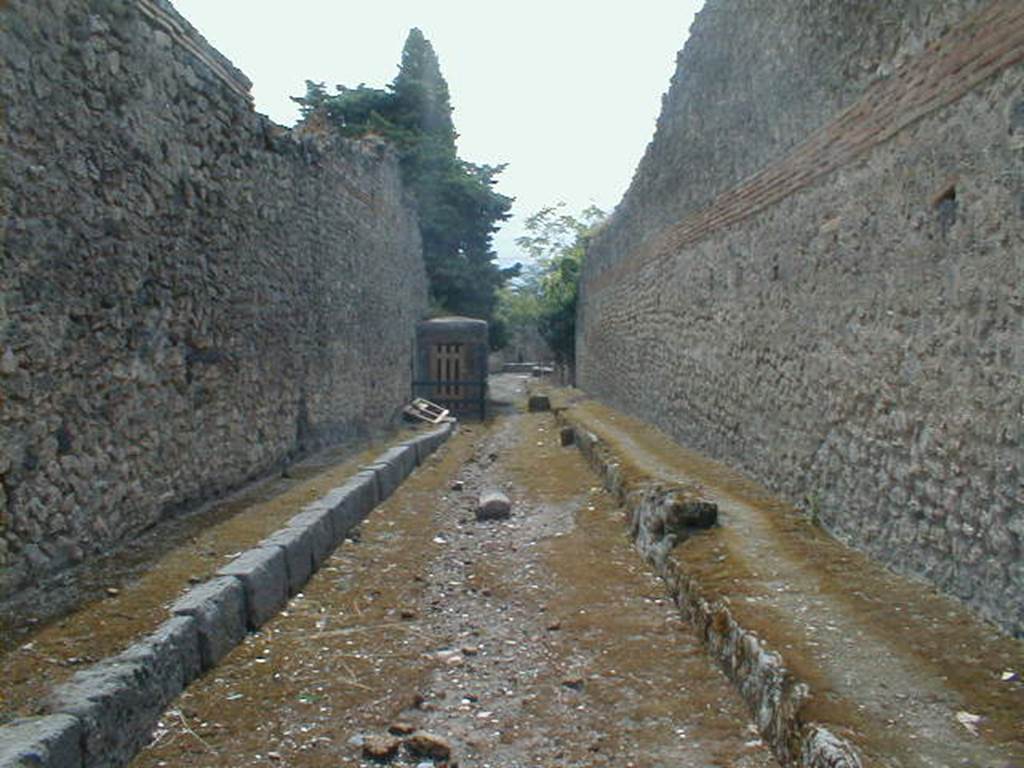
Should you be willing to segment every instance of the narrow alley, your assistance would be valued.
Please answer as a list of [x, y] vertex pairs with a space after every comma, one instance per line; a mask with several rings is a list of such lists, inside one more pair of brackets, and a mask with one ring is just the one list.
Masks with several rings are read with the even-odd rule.
[[[370, 516], [355, 539], [346, 541], [284, 613], [245, 640], [221, 665], [191, 686], [162, 722], [152, 746], [137, 757], [134, 766], [193, 766], [250, 765], [329, 766], [370, 763], [363, 750], [388, 749], [400, 741], [388, 733], [420, 729], [436, 735], [451, 749], [450, 762], [465, 766], [703, 765], [762, 766], [773, 763], [739, 697], [708, 658], [628, 539], [621, 512], [574, 447], [561, 447], [551, 414], [527, 414], [517, 405], [486, 426], [464, 424], [446, 448]], [[480, 492], [500, 488], [513, 500], [508, 520], [476, 521], [475, 508]], [[418, 765], [422, 759], [405, 748], [394, 764]], [[509, 377], [497, 384], [516, 387], [521, 401], [523, 377]]]

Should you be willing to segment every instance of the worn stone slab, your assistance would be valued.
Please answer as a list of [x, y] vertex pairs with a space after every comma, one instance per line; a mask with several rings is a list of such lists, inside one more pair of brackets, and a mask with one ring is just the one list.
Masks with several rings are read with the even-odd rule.
[[481, 494], [476, 511], [476, 516], [477, 520], [495, 520], [508, 518], [511, 514], [511, 501], [507, 495], [499, 491], [488, 491]]
[[170, 607], [173, 615], [192, 616], [196, 621], [201, 661], [204, 669], [211, 668], [244, 638], [246, 633], [246, 608], [244, 587], [238, 578], [224, 576], [212, 579], [191, 589]]
[[263, 540], [260, 545], [264, 547], [279, 547], [284, 551], [288, 578], [289, 593], [294, 596], [302, 589], [311, 576], [315, 568], [313, 551], [314, 547], [315, 532], [309, 527], [285, 527]]
[[448, 440], [455, 430], [455, 425], [449, 422], [443, 425], [433, 432], [431, 433], [432, 445], [432, 451], [435, 451]]
[[325, 497], [325, 502], [330, 507], [335, 533], [339, 540], [345, 537], [353, 527], [366, 518], [377, 503], [377, 482], [375, 474], [371, 472], [360, 472]]
[[311, 537], [313, 563], [314, 569], [318, 568], [332, 553], [338, 539], [334, 527], [331, 510], [318, 501], [304, 507], [300, 513], [289, 520], [287, 527], [304, 529], [308, 531]]
[[47, 701], [47, 711], [73, 716], [81, 722], [82, 736], [80, 740], [84, 766], [101, 768], [126, 765], [149, 738], [163, 711], [200, 672], [201, 666], [196, 619], [186, 616], [176, 616], [163, 624], [153, 633], [118, 655], [75, 674], [70, 680], [54, 689]]
[[416, 452], [414, 448], [406, 444], [402, 444], [391, 448], [387, 450], [377, 458], [376, 463], [393, 463], [397, 464], [402, 481], [414, 471], [417, 465]]
[[402, 445], [407, 445], [414, 446], [417, 453], [417, 458], [418, 464], [421, 464], [447, 440], [452, 430], [452, 426], [449, 422], [441, 426], [419, 435], [418, 435]]
[[403, 447], [408, 448], [414, 452], [416, 466], [420, 466], [430, 454], [429, 447], [424, 438], [426, 436], [416, 436], [400, 444]]
[[405, 478], [401, 473], [401, 468], [397, 462], [387, 462], [377, 461], [366, 466], [360, 469], [374, 472], [377, 479], [378, 493], [379, 500], [382, 502], [391, 496]]
[[47, 702], [47, 709], [52, 713], [69, 715], [80, 720], [82, 727], [81, 747], [84, 765], [102, 767], [126, 765], [145, 741], [161, 710], [149, 696], [148, 674], [142, 661], [107, 660], [77, 673], [68, 681], [55, 688]]
[[221, 576], [233, 576], [240, 579], [245, 590], [248, 622], [250, 627], [254, 629], [261, 626], [283, 608], [288, 599], [288, 578], [286, 561], [284, 551], [278, 547], [259, 547], [248, 550], [216, 573]]
[[198, 622], [191, 616], [174, 616], [161, 624], [156, 630], [130, 646], [114, 659], [129, 662], [137, 661], [144, 664], [150, 676], [150, 694], [168, 704], [191, 682], [201, 674], [202, 665], [198, 634]]
[[81, 768], [83, 761], [81, 745], [82, 729], [80, 721], [76, 717], [66, 714], [56, 714], [43, 717], [17, 720], [0, 727], [0, 768], [26, 768], [30, 766], [41, 768]]

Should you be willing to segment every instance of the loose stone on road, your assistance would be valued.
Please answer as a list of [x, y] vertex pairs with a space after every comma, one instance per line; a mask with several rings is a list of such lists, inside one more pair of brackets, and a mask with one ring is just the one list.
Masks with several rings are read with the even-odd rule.
[[[275, 764], [297, 766], [458, 764], [462, 766], [598, 766], [712, 765], [750, 767], [774, 764], [739, 697], [705, 654], [629, 541], [621, 513], [574, 447], [565, 447], [551, 414], [514, 411], [486, 425], [465, 425], [443, 450], [417, 471], [363, 526], [359, 540], [343, 545], [284, 611], [226, 657], [222, 664], [190, 687], [164, 719], [153, 745], [135, 760], [135, 767]], [[477, 520], [483, 494], [497, 493], [513, 501], [505, 518]]]

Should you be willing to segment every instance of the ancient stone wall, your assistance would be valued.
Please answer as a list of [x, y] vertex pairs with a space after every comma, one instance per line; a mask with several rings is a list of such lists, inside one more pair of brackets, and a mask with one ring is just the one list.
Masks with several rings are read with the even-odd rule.
[[12, 0], [0, 6], [0, 84], [4, 242], [0, 283], [0, 595], [126, 538], [168, 513], [231, 489], [301, 452], [380, 429], [392, 419], [410, 390], [413, 331], [426, 306], [426, 283], [415, 216], [404, 195], [395, 159], [384, 146], [288, 132], [252, 111], [247, 81], [163, 0]]
[[[1012, 631], [1024, 632], [1024, 143], [1024, 7], [1014, 2], [794, 3], [763, 5], [735, 0], [710, 0], [683, 55], [655, 138], [610, 226], [596, 239], [584, 277], [578, 340], [578, 374], [582, 387], [662, 427], [680, 441], [739, 467], [816, 515], [826, 527], [902, 571], [924, 575]], [[742, 42], [756, 29], [764, 45]], [[743, 94], [749, 80], [758, 93]]]

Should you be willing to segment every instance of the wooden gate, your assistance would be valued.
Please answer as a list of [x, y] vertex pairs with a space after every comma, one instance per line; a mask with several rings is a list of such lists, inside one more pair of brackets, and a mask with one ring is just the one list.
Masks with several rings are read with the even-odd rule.
[[433, 345], [431, 349], [430, 369], [434, 375], [435, 387], [434, 393], [435, 398], [446, 401], [461, 400], [466, 396], [462, 381], [464, 372], [468, 370], [466, 355], [466, 345], [459, 343], [444, 343]]

